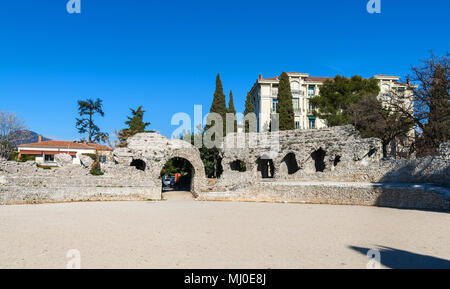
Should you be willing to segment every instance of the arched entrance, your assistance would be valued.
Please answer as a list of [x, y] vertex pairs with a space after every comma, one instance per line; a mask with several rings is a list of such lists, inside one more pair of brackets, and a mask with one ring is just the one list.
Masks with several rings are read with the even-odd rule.
[[311, 155], [312, 159], [314, 160], [314, 164], [316, 172], [324, 172], [326, 168], [325, 157], [326, 155], [326, 151], [321, 148], [317, 149], [319, 150], [314, 151]]
[[165, 162], [165, 163], [161, 170], [160, 175], [162, 191], [162, 199], [167, 200], [184, 200], [191, 199], [195, 197], [193, 187], [194, 189], [194, 178], [196, 172], [191, 162], [185, 158], [179, 157], [174, 157]]
[[282, 160], [282, 164], [289, 175], [295, 174], [300, 169], [296, 158], [295, 153], [291, 152], [292, 153], [288, 153]]
[[261, 178], [266, 179], [270, 178], [274, 178], [275, 174], [275, 167], [272, 159], [258, 158], [256, 164], [257, 162], [257, 171], [259, 171], [261, 175]]

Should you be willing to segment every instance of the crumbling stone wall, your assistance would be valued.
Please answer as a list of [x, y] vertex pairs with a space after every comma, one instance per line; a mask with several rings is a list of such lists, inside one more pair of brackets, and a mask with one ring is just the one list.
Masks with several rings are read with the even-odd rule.
[[[263, 141], [256, 141], [256, 145], [249, 145], [249, 139], [258, 139], [253, 134], [234, 134], [227, 136], [223, 148], [223, 157], [222, 164], [224, 171], [221, 180], [217, 183], [217, 187], [233, 184], [242, 179], [257, 182], [268, 177], [258, 165], [259, 160], [268, 160], [273, 171], [273, 180], [278, 181], [284, 180], [301, 181], [334, 181], [357, 182], [417, 182], [450, 183], [449, 167], [450, 163], [448, 156], [450, 149], [447, 143], [441, 144], [441, 155], [418, 159], [408, 159], [398, 160], [382, 159], [382, 149], [381, 140], [374, 138], [362, 139], [353, 126], [327, 128], [320, 130], [292, 131], [280, 132], [278, 137], [279, 141], [279, 149], [273, 149], [274, 137], [268, 133], [257, 136]], [[235, 171], [232, 164], [237, 161], [243, 161], [248, 169], [244, 172]], [[236, 143], [247, 143], [246, 147], [236, 147]]]
[[171, 159], [176, 158], [183, 158], [190, 162], [193, 168], [191, 186], [191, 190], [194, 195], [203, 190], [206, 183], [206, 179], [204, 166], [200, 156], [199, 150], [189, 143], [182, 140], [171, 140], [157, 133], [140, 133], [128, 139], [128, 146], [125, 148], [118, 148], [113, 153], [115, 160], [119, 166], [129, 166], [134, 165], [145, 172], [147, 177], [155, 181], [160, 191], [162, 184], [159, 180], [161, 171], [166, 163]]
[[[278, 132], [279, 136], [275, 136], [270, 133], [258, 134], [232, 134], [227, 136], [223, 148], [223, 158], [222, 162], [225, 177], [233, 170], [232, 165], [237, 160], [245, 162], [247, 170], [254, 179], [261, 179], [267, 177], [261, 167], [261, 162], [267, 160], [270, 164], [275, 179], [297, 179], [307, 176], [314, 175], [318, 172], [323, 173], [338, 171], [346, 174], [358, 168], [363, 169], [378, 163], [382, 157], [382, 151], [381, 140], [374, 138], [362, 139], [357, 131], [352, 126], [336, 127], [319, 130], [291, 131]], [[237, 144], [246, 143], [246, 147], [237, 147]], [[280, 146], [277, 148], [277, 141]]]
[[[448, 208], [450, 176], [449, 142], [441, 144], [439, 156], [407, 160], [394, 160], [382, 159], [381, 141], [375, 138], [363, 139], [352, 126], [315, 130], [279, 132], [278, 136], [267, 134], [229, 134], [221, 148], [223, 173], [218, 180], [207, 180], [198, 149], [183, 140], [170, 140], [156, 133], [146, 133], [138, 134], [129, 139], [128, 147], [114, 150], [112, 160], [101, 164], [103, 176], [92, 176], [89, 172], [92, 161], [90, 157], [82, 156], [80, 165], [71, 164], [68, 155], [58, 155], [56, 160], [60, 167], [48, 169], [39, 168], [33, 161], [24, 163], [0, 161], [0, 204], [45, 202], [112, 200], [161, 200], [161, 184], [160, 173], [166, 162], [175, 157], [187, 159], [193, 167], [192, 193], [202, 200], [228, 200], [297, 202], [374, 205], [415, 208]], [[433, 183], [432, 187], [418, 187], [408, 183]]]

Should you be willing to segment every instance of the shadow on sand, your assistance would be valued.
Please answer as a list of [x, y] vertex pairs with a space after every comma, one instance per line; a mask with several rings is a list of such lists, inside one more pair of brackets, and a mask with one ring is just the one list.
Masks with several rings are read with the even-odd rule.
[[[448, 260], [430, 256], [418, 254], [402, 250], [392, 248], [388, 247], [378, 246], [378, 250], [380, 251], [381, 255], [381, 264], [389, 268], [394, 269], [450, 269], [450, 261]], [[372, 249], [353, 246], [348, 247], [364, 255]]]

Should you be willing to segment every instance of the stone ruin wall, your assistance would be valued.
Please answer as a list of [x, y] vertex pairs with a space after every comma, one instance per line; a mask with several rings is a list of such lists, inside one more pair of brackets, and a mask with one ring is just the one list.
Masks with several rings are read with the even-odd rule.
[[[278, 137], [280, 145], [279, 149], [274, 154], [270, 133], [262, 134], [234, 134], [227, 136], [223, 149], [223, 175], [211, 190], [227, 190], [241, 182], [254, 184], [264, 181], [262, 169], [258, 164], [265, 159], [270, 159], [273, 164], [273, 181], [297, 181], [370, 182], [425, 183], [445, 183], [450, 184], [449, 142], [442, 143], [439, 156], [416, 159], [404, 159], [400, 160], [382, 159], [382, 149], [381, 140], [374, 138], [361, 138], [358, 132], [351, 126], [345, 126], [314, 130], [280, 132]], [[246, 172], [240, 172], [232, 167], [238, 161], [245, 162]], [[245, 148], [236, 148], [237, 144], [247, 143]]]
[[[192, 193], [201, 200], [258, 201], [374, 205], [445, 210], [449, 207], [450, 165], [450, 142], [441, 144], [439, 156], [409, 160], [382, 160], [380, 140], [374, 138], [364, 139], [350, 126], [314, 130], [279, 132], [280, 147], [274, 150], [274, 139], [262, 134], [253, 134], [257, 139], [256, 143], [238, 148], [232, 146], [233, 141], [241, 142], [252, 138], [249, 134], [228, 135], [222, 149], [223, 175], [217, 180], [206, 180], [204, 168], [198, 149], [183, 140], [170, 140], [156, 133], [138, 134], [130, 138], [128, 148], [117, 148], [113, 153], [114, 160], [102, 164], [103, 176], [91, 176], [89, 170], [92, 160], [88, 157], [82, 156], [82, 165], [72, 165], [68, 155], [56, 155], [59, 167], [49, 170], [38, 168], [34, 162], [23, 163], [0, 161], [0, 204], [82, 201], [125, 200], [161, 200], [161, 187], [160, 172], [166, 162], [175, 157], [187, 159], [193, 166]], [[274, 179], [264, 179], [260, 159], [273, 162]], [[432, 183], [435, 185], [409, 186], [374, 185], [373, 182], [392, 183]], [[245, 163], [246, 172], [238, 172], [233, 164], [238, 160]], [[322, 160], [323, 171], [317, 171], [317, 158]]]

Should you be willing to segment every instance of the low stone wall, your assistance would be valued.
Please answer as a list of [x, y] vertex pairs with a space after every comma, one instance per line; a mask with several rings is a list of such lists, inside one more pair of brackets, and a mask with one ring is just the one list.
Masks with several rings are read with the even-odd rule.
[[287, 182], [276, 181], [272, 182], [263, 182], [246, 186], [243, 184], [236, 190], [224, 192], [206, 192], [199, 195], [198, 200], [211, 201], [237, 201], [260, 202], [277, 202], [319, 204], [376, 206], [401, 208], [410, 209], [421, 209], [445, 211], [450, 211], [450, 188], [435, 185], [419, 184], [356, 183], [344, 182]]
[[32, 177], [13, 175], [0, 175], [0, 205], [12, 204], [38, 203], [80, 201], [117, 201], [140, 200], [161, 200], [161, 188], [157, 186], [150, 180], [144, 180], [122, 179], [106, 176], [73, 176], [64, 178], [53, 176], [32, 176]]
[[27, 187], [0, 187], [0, 205], [25, 204], [50, 203], [72, 202], [87, 201], [126, 201], [155, 200], [159, 200], [160, 191], [156, 192], [153, 188], [145, 187], [60, 187], [51, 187], [47, 188], [39, 187], [35, 187], [31, 188]]

